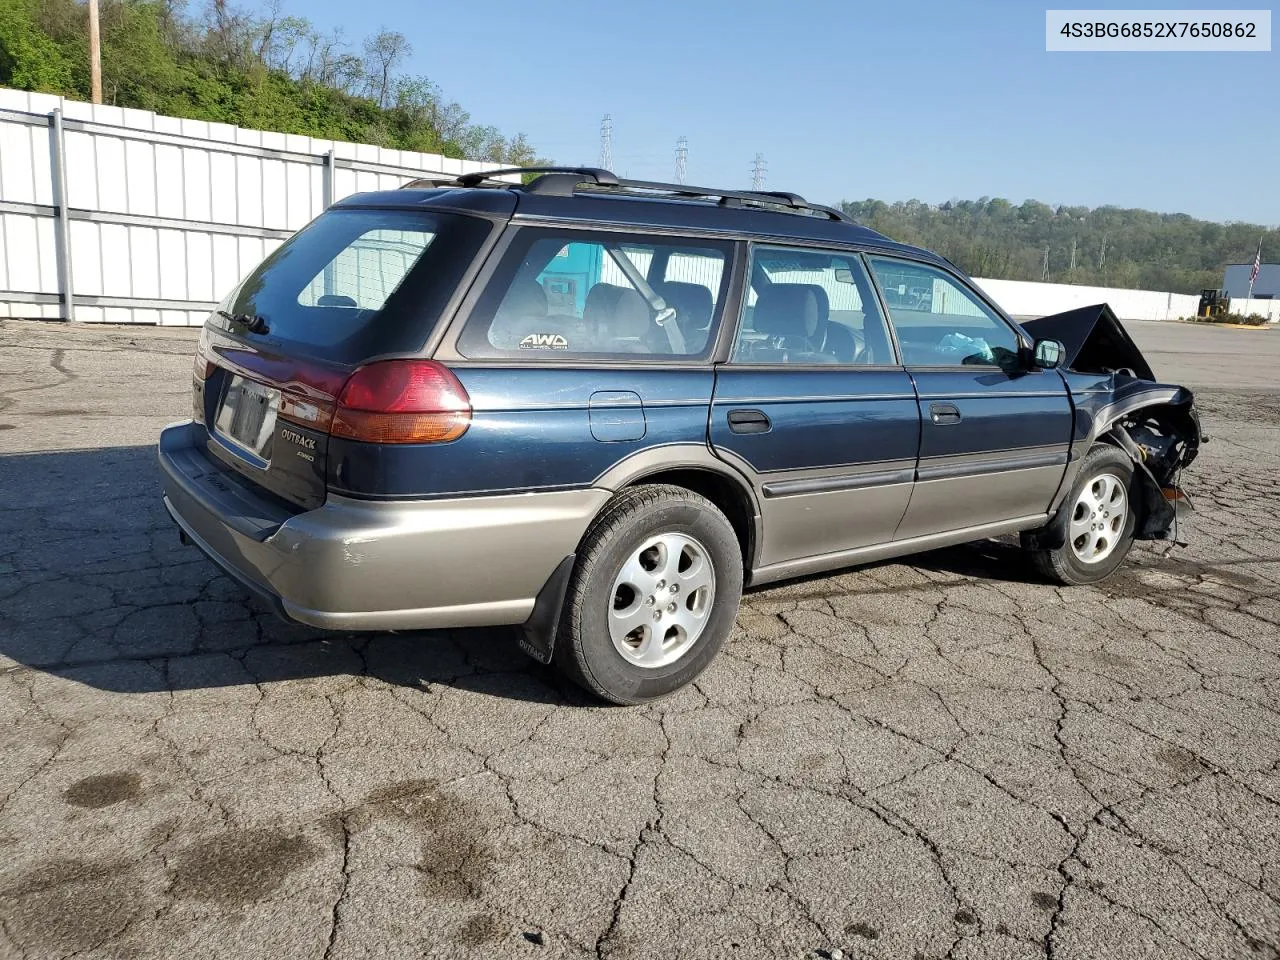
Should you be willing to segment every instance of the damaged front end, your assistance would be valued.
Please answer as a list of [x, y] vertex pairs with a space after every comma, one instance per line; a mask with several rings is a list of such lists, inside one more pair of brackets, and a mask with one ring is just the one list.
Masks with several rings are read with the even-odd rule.
[[1114, 422], [1102, 436], [1124, 449], [1135, 462], [1133, 494], [1143, 507], [1135, 533], [1135, 539], [1181, 541], [1178, 532], [1180, 517], [1193, 508], [1190, 499], [1179, 484], [1182, 469], [1194, 459], [1203, 440], [1190, 391], [1179, 388], [1182, 397], [1143, 408]]
[[[1135, 464], [1131, 498], [1140, 508], [1135, 539], [1181, 541], [1179, 520], [1193, 507], [1179, 484], [1181, 471], [1195, 459], [1206, 437], [1202, 434], [1192, 392], [1184, 387], [1159, 383], [1145, 357], [1107, 304], [1099, 304], [1025, 322], [1023, 326], [1034, 338], [1059, 340], [1066, 348], [1061, 367], [1075, 406], [1075, 431], [1072, 444], [1072, 463], [1077, 463], [1095, 442], [1108, 442], [1125, 451]], [[1066, 537], [1065, 525], [1055, 522], [1033, 536], [1040, 547], [1060, 546], [1052, 541]], [[1069, 472], [1064, 488], [1069, 487], [1075, 473]]]

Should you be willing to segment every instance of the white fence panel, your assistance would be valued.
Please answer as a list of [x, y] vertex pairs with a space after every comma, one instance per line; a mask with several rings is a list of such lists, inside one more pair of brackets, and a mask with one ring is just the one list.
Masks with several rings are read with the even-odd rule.
[[53, 224], [50, 219], [27, 215], [0, 213], [0, 234], [3, 238], [0, 276], [4, 276], [3, 290], [15, 285], [43, 293], [56, 294], [58, 289]]
[[1195, 315], [1199, 302], [1199, 296], [1162, 292], [1034, 282], [975, 278], [975, 282], [1010, 315], [1022, 319], [1044, 316], [1088, 305], [1107, 303], [1121, 320], [1174, 320]]
[[[82, 321], [195, 325], [268, 253], [334, 201], [355, 192], [395, 188], [416, 177], [459, 174], [489, 168], [490, 164], [170, 117], [0, 88], [0, 317], [71, 318]], [[73, 293], [67, 298], [60, 272], [64, 246]], [[57, 196], [58, 157], [66, 171], [66, 198]], [[61, 111], [62, 139], [54, 135], [54, 111]]]

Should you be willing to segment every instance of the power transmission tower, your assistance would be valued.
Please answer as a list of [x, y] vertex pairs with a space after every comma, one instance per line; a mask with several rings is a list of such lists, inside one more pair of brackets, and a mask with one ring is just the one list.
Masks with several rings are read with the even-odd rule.
[[677, 139], [676, 149], [675, 182], [678, 184], [685, 184], [687, 175], [687, 157], [688, 151], [687, 142], [687, 138], [682, 136]]
[[1049, 265], [1049, 255], [1050, 249], [1048, 245], [1047, 245], [1044, 251], [1042, 273], [1042, 281], [1048, 281]]
[[1071, 247], [1070, 260], [1070, 270], [1073, 271], [1076, 269], [1077, 259], [1077, 240], [1073, 238]]
[[1098, 269], [1101, 271], [1104, 267], [1107, 242], [1107, 235], [1104, 233], [1101, 243], [1101, 246], [1098, 265]]
[[602, 169], [611, 170], [613, 165], [612, 140], [613, 122], [610, 115], [606, 114], [602, 119], [600, 130], [600, 155], [599, 164]]
[[752, 167], [752, 174], [751, 189], [756, 191], [764, 189], [767, 175], [767, 164], [762, 153], [756, 153]]

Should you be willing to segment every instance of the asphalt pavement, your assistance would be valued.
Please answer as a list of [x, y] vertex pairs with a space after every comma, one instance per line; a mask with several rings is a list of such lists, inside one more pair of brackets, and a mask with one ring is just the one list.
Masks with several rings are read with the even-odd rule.
[[193, 331], [0, 321], [0, 958], [804, 957], [963, 958], [1278, 958], [1280, 945], [1280, 332], [1130, 324], [1161, 378], [1196, 387], [1210, 443], [1185, 479], [1198, 507], [1185, 548], [1139, 548], [1116, 578], [1096, 588], [1059, 589], [1040, 581], [1009, 545], [979, 544], [757, 590], [745, 598], [734, 637], [698, 684], [662, 703], [632, 710], [600, 706], [523, 656], [507, 629], [366, 635], [327, 634], [278, 622], [179, 538], [161, 505], [154, 445], [160, 427], [189, 413]]

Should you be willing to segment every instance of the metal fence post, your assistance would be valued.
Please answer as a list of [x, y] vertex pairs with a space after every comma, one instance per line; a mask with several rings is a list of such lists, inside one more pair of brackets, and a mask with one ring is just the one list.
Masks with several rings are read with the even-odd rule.
[[59, 293], [63, 304], [62, 319], [66, 321], [74, 321], [75, 313], [69, 209], [65, 155], [65, 142], [61, 108], [56, 108], [49, 114], [50, 136], [50, 155], [55, 216], [55, 246], [59, 283]]
[[[326, 153], [323, 160], [322, 197], [323, 206], [325, 210], [332, 206], [334, 200], [335, 152], [331, 147]], [[323, 268], [323, 288], [325, 297], [333, 295], [335, 286], [333, 265], [332, 261]]]
[[322, 194], [323, 209], [328, 209], [334, 201], [335, 150], [331, 147], [324, 156], [323, 161]]

